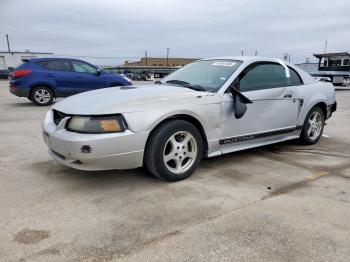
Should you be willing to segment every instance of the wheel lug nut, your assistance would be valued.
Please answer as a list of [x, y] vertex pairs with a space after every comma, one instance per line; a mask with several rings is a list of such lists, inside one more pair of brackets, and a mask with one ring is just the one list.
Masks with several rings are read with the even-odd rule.
[[175, 153], [175, 156], [178, 156], [178, 153]]
[[179, 159], [181, 160], [182, 158], [180, 155]]
[[178, 145], [177, 149], [179, 150], [180, 148]]
[[185, 155], [186, 155], [186, 152], [182, 153]]
[[182, 146], [182, 149], [186, 148], [184, 147], [186, 146]]

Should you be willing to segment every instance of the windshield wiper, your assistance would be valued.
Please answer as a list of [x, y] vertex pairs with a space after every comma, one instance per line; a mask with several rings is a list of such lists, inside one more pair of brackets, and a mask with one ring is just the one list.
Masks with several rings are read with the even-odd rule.
[[166, 83], [175, 84], [188, 88], [193, 89], [191, 90], [202, 91], [207, 91], [206, 89], [198, 85], [192, 85], [189, 83], [185, 81], [179, 80], [177, 80], [173, 79], [175, 80], [170, 80], [166, 81]]

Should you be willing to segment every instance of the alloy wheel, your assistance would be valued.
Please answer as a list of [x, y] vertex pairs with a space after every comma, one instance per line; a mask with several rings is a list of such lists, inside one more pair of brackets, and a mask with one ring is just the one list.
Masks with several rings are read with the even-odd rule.
[[48, 90], [44, 89], [39, 89], [35, 91], [34, 96], [34, 97], [37, 102], [41, 104], [45, 104], [49, 102], [51, 98], [51, 95]]
[[185, 172], [191, 168], [195, 162], [197, 157], [198, 149], [197, 141], [192, 134], [186, 131], [179, 131], [172, 135], [167, 141], [164, 148], [163, 155], [163, 160], [165, 165], [168, 170], [176, 174], [180, 174]]
[[318, 138], [322, 130], [322, 127], [323, 123], [321, 114], [317, 111], [314, 111], [310, 116], [308, 122], [308, 126], [307, 133], [310, 138], [310, 139], [314, 140]]

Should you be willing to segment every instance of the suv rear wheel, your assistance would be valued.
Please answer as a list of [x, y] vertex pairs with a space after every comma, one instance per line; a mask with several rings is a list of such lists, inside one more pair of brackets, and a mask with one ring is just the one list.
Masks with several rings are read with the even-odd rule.
[[53, 91], [52, 93], [51, 89], [45, 86], [36, 86], [31, 92], [30, 97], [29, 99], [35, 104], [41, 106], [51, 105], [54, 98]]
[[198, 166], [202, 157], [203, 149], [203, 142], [201, 134], [195, 126], [188, 122], [183, 120], [171, 120], [158, 127], [151, 135], [147, 143], [144, 158], [145, 165], [151, 174], [168, 181], [177, 181], [186, 178], [192, 174]]

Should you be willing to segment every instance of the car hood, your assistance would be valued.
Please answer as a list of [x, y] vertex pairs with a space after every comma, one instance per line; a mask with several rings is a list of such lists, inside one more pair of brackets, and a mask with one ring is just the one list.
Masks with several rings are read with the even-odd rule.
[[206, 99], [199, 99], [197, 98], [210, 97], [211, 103], [216, 94], [213, 93], [196, 91], [182, 87], [167, 85], [148, 85], [146, 86], [128, 86], [107, 88], [86, 92], [69, 97], [55, 104], [52, 109], [54, 109], [67, 114], [90, 115], [110, 114], [119, 113], [125, 113], [158, 109], [164, 106], [178, 106], [184, 103], [192, 106], [194, 102], [199, 103], [205, 103]]

